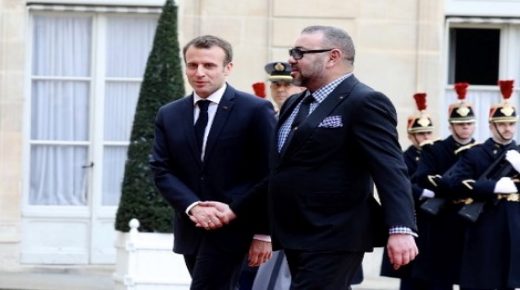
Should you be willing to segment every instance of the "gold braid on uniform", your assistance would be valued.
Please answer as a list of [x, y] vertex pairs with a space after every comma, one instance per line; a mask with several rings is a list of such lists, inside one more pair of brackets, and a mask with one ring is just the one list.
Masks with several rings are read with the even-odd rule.
[[456, 155], [459, 154], [459, 153], [469, 149], [476, 145], [477, 145], [481, 144], [479, 143], [474, 142], [476, 143], [471, 143], [460, 147], [454, 151], [455, 156]]

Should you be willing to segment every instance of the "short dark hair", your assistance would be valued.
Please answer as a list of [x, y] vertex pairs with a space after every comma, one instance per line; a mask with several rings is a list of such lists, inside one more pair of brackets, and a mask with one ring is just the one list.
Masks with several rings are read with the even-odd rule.
[[203, 35], [193, 39], [184, 46], [183, 51], [183, 55], [185, 60], [187, 49], [192, 46], [196, 48], [202, 48], [207, 49], [211, 48], [215, 46], [219, 47], [223, 49], [225, 53], [224, 65], [228, 64], [228, 63], [232, 62], [233, 53], [231, 44], [225, 40], [215, 36], [211, 35]]
[[346, 59], [353, 63], [355, 58], [355, 49], [353, 41], [349, 34], [344, 30], [340, 28], [329, 26], [323, 26], [317, 25], [315, 26], [310, 26], [303, 29], [302, 33], [310, 33], [319, 32], [323, 33], [324, 37], [324, 45], [329, 45], [336, 48], [340, 49], [344, 54]]

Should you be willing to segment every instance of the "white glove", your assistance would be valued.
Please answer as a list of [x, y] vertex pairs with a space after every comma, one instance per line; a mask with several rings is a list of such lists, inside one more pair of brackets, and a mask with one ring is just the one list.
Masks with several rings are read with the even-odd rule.
[[513, 182], [511, 178], [507, 177], [503, 177], [498, 180], [496, 184], [495, 183], [494, 193], [499, 194], [515, 193], [517, 190], [515, 183]]
[[432, 191], [428, 189], [423, 189], [422, 193], [420, 198], [422, 199], [427, 198], [433, 198], [435, 197], [435, 193]]
[[516, 171], [520, 173], [520, 153], [516, 150], [508, 150], [506, 153], [506, 159], [513, 167]]

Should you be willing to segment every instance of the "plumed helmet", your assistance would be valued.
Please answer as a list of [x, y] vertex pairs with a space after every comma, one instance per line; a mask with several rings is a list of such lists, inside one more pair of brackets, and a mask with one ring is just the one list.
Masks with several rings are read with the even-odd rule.
[[502, 97], [502, 102], [498, 104], [493, 105], [490, 109], [489, 117], [489, 121], [497, 123], [504, 122], [517, 122], [517, 116], [516, 109], [509, 101], [512, 95], [514, 80], [499, 80], [498, 83]]
[[255, 95], [259, 97], [264, 98], [266, 97], [265, 83], [263, 82], [257, 82], [252, 84], [252, 87]]
[[465, 100], [467, 91], [469, 84], [464, 82], [455, 83], [454, 88], [457, 94], [457, 101], [449, 106], [448, 111], [449, 119], [447, 120], [451, 123], [462, 123], [475, 122], [475, 116], [474, 111], [470, 103]]
[[417, 106], [418, 111], [408, 117], [407, 126], [407, 132], [412, 134], [416, 133], [427, 132], [432, 132], [434, 128], [432, 121], [429, 115], [426, 110], [427, 106], [426, 99], [427, 93], [417, 93], [413, 95]]

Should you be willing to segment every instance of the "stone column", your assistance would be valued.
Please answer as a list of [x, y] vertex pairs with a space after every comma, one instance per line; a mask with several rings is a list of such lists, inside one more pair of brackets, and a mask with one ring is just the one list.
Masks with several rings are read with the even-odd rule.
[[24, 90], [26, 77], [25, 73], [26, 47], [25, 49], [26, 23], [27, 16], [25, 6], [25, 1], [13, 0], [1, 0], [0, 5], [0, 269], [12, 269], [19, 266], [19, 252], [22, 194], [23, 167], [22, 152], [23, 148], [24, 100], [26, 98]]

